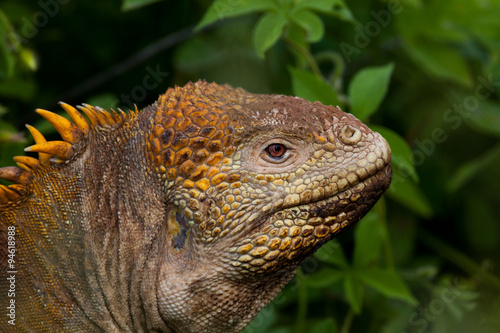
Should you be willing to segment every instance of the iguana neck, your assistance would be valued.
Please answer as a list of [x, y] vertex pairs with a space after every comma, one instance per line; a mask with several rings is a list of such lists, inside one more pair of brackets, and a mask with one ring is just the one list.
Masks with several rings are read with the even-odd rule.
[[[148, 169], [144, 142], [148, 119], [146, 112], [113, 126], [96, 127], [84, 140], [73, 146], [74, 157], [62, 166], [41, 168], [36, 172], [31, 189], [36, 195], [19, 212], [32, 221], [25, 235], [41, 235], [36, 247], [29, 248], [33, 258], [41, 258], [42, 262], [63, 262], [62, 267], [53, 270], [34, 261], [32, 276], [45, 276], [53, 281], [52, 285], [35, 279], [24, 281], [29, 289], [39, 288], [40, 308], [45, 304], [54, 304], [54, 310], [73, 313], [72, 317], [48, 315], [47, 319], [58, 321], [54, 324], [65, 328], [65, 321], [70, 320], [73, 329], [76, 319], [84, 330], [93, 331], [98, 327], [108, 332], [123, 330], [141, 331], [146, 327], [167, 330], [157, 313], [155, 300], [158, 260], [162, 245], [161, 239], [154, 241], [161, 234], [166, 213], [160, 182]], [[59, 305], [58, 298], [70, 294], [74, 302], [64, 301], [64, 308]]]

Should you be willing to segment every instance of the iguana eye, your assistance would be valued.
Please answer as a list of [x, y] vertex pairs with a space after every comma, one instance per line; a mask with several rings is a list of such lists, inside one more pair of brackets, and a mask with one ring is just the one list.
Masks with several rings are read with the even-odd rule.
[[245, 145], [242, 152], [242, 166], [252, 171], [257, 171], [261, 173], [278, 173], [289, 172], [301, 165], [309, 158], [312, 152], [312, 146], [308, 141], [297, 138], [292, 135], [284, 135], [280, 133], [276, 134], [271, 132], [257, 137], [252, 141]]
[[286, 146], [280, 143], [273, 143], [268, 146], [265, 150], [270, 157], [274, 159], [279, 160], [283, 158], [287, 151], [287, 150]]

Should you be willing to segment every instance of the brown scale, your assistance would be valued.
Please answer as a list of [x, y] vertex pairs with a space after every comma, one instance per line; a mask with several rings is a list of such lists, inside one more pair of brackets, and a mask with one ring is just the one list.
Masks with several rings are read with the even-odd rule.
[[233, 129], [234, 123], [228, 113], [232, 107], [225, 105], [218, 105], [207, 96], [207, 91], [214, 93], [218, 90], [207, 85], [204, 96], [194, 95], [175, 89], [169, 89], [166, 94], [161, 96], [156, 104], [156, 111], [148, 145], [151, 152], [150, 156], [157, 166], [156, 171], [163, 179], [174, 180], [179, 183], [183, 181], [186, 188], [196, 188], [204, 192], [211, 186], [217, 186], [225, 180], [229, 182], [236, 182], [239, 177], [233, 176], [226, 180], [227, 175], [223, 173], [218, 165], [222, 163], [230, 163], [230, 158], [235, 150], [233, 139]]

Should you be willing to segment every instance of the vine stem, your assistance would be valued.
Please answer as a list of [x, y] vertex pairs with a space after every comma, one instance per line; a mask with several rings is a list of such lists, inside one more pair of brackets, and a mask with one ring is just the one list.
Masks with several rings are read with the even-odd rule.
[[[87, 80], [73, 89], [60, 100], [72, 100], [84, 94], [127, 71], [154, 56], [194, 36], [222, 25], [221, 21], [210, 24], [198, 31], [194, 31], [194, 25], [182, 29], [149, 44], [137, 52], [133, 54], [128, 58]], [[232, 21], [232, 19], [228, 19], [223, 22]]]
[[341, 333], [349, 333], [354, 317], [354, 313], [352, 309], [353, 308], [350, 308], [344, 319], [340, 332]]
[[462, 269], [472, 276], [474, 276], [485, 283], [489, 284], [500, 290], [500, 279], [492, 274], [484, 270], [470, 258], [464, 254], [450, 246], [436, 236], [424, 231], [419, 231], [419, 239], [426, 245], [438, 253], [442, 256]]
[[307, 48], [304, 47], [294, 41], [286, 36], [282, 36], [283, 40], [293, 49], [303, 56], [306, 60], [314, 74], [320, 78], [323, 79], [323, 77], [318, 65], [314, 58]]

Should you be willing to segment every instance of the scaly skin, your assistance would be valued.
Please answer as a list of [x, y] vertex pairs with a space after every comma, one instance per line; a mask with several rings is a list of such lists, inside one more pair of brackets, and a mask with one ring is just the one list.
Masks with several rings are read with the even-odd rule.
[[[0, 187], [0, 291], [2, 312], [15, 299], [15, 327], [8, 323], [4, 313], [0, 325], [2, 332], [220, 332], [238, 332], [268, 303], [293, 275], [298, 265], [321, 245], [360, 219], [377, 201], [390, 184], [390, 150], [385, 140], [352, 116], [336, 108], [288, 96], [251, 94], [243, 90], [199, 81], [169, 90], [153, 105], [130, 115], [110, 113], [87, 105], [81, 108], [88, 120], [69, 105], [61, 104], [74, 122], [42, 110], [37, 111], [52, 123], [61, 134], [63, 141], [46, 142], [39, 132], [29, 127], [37, 143], [26, 150], [40, 153], [38, 158], [16, 157], [19, 167], [0, 168], [0, 177], [16, 183]], [[15, 256], [8, 267], [8, 235], [15, 244]], [[16, 297], [6, 296], [14, 286]], [[6, 279], [15, 276], [15, 283]]]

